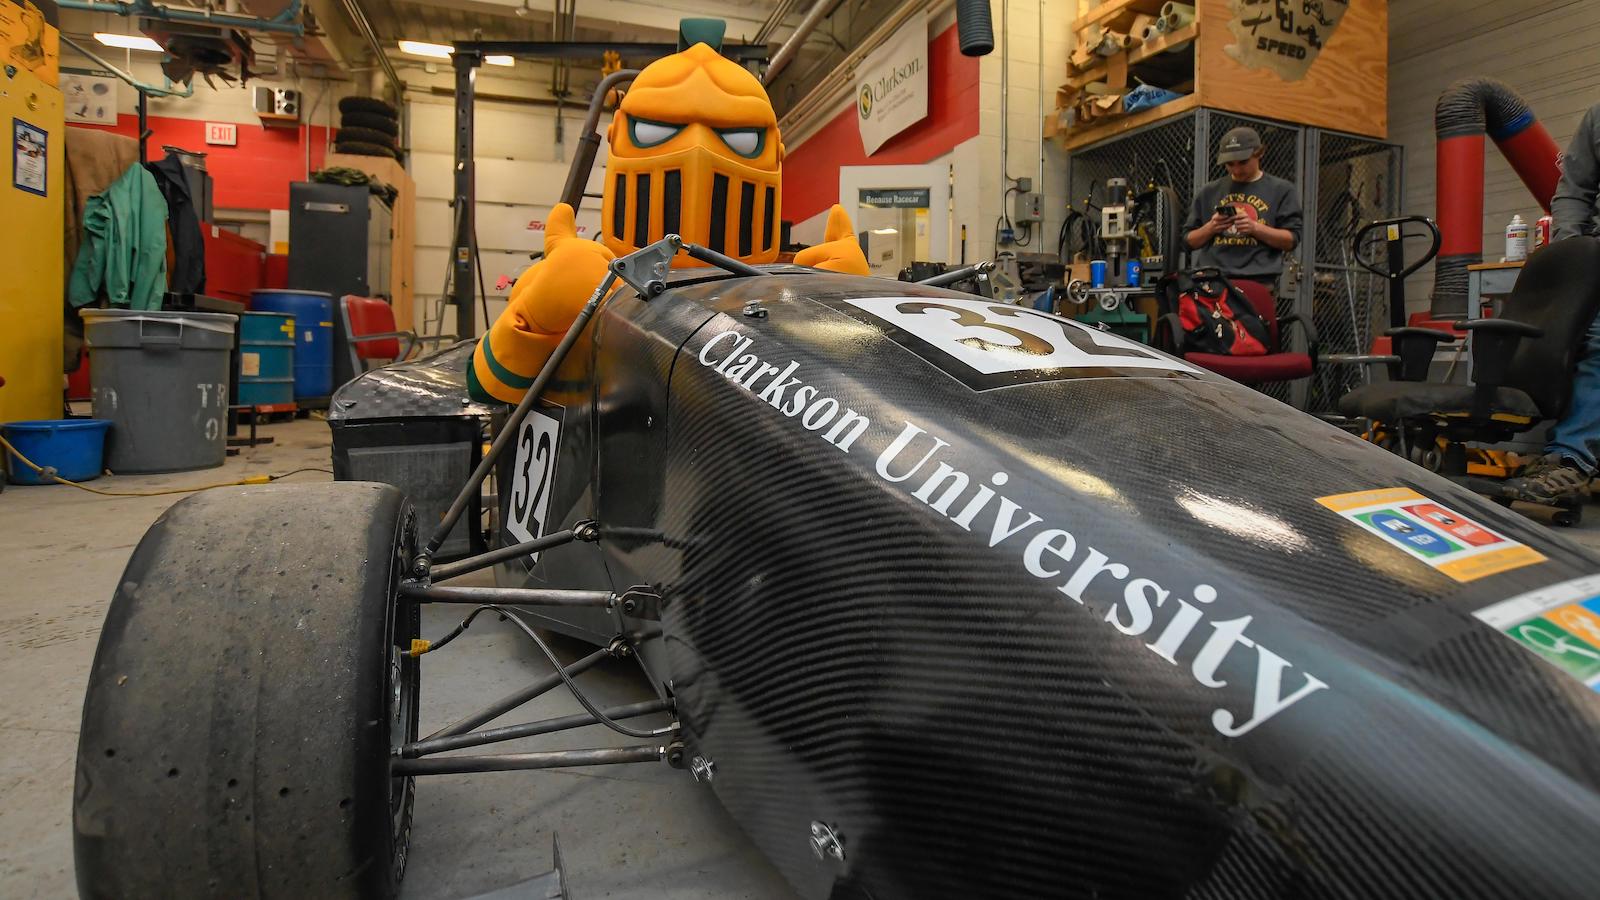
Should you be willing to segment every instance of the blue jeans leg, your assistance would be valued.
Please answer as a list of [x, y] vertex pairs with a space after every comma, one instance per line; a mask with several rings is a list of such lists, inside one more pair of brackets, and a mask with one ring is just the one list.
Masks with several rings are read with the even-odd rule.
[[1546, 453], [1558, 453], [1576, 462], [1582, 470], [1591, 475], [1597, 470], [1596, 450], [1600, 448], [1600, 316], [1589, 325], [1579, 361], [1575, 368], [1571, 399], [1566, 414], [1551, 430]]

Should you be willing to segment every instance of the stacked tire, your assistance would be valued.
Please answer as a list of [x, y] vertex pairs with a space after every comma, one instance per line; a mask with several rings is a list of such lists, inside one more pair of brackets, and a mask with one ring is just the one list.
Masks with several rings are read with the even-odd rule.
[[398, 109], [382, 99], [367, 97], [346, 97], [339, 101], [341, 120], [335, 143], [336, 152], [357, 155], [399, 158], [399, 130]]

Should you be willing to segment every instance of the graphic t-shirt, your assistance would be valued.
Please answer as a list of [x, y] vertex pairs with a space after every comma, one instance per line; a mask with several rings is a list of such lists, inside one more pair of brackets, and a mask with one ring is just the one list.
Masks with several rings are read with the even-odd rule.
[[[1226, 176], [1207, 183], [1197, 194], [1185, 232], [1198, 228], [1212, 217], [1217, 206], [1226, 205], [1266, 225], [1292, 232], [1297, 247], [1301, 236], [1302, 212], [1297, 189], [1291, 182], [1268, 174], [1264, 174], [1254, 182], [1237, 182]], [[1282, 274], [1285, 252], [1272, 248], [1254, 237], [1240, 234], [1230, 228], [1196, 251], [1194, 261], [1195, 267], [1217, 267], [1226, 275], [1256, 278], [1271, 278]]]

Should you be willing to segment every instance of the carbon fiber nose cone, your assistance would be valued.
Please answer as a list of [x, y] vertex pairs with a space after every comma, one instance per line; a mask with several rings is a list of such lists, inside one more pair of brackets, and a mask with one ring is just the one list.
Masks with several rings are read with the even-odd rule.
[[[549, 553], [526, 583], [654, 585], [662, 618], [635, 623], [654, 682], [672, 686], [692, 752], [716, 765], [709, 788], [805, 898], [1073, 897], [1099, 900], [1333, 898], [1590, 898], [1600, 877], [1600, 696], [1582, 678], [1475, 614], [1542, 591], [1564, 598], [1600, 568], [1600, 558], [1413, 465], [1245, 388], [1059, 320], [960, 294], [881, 280], [780, 271], [781, 277], [737, 279], [683, 271], [659, 298], [616, 297], [597, 321], [589, 366], [596, 390], [568, 393], [552, 521], [601, 520], [606, 536], [588, 573]], [[1528, 551], [1493, 571], [1449, 567], [1370, 525], [1406, 514], [1406, 505], [1467, 537]], [[1394, 513], [1372, 514], [1365, 494], [1396, 498]], [[1017, 331], [1047, 345], [1022, 354]], [[814, 853], [819, 831], [838, 852]]]

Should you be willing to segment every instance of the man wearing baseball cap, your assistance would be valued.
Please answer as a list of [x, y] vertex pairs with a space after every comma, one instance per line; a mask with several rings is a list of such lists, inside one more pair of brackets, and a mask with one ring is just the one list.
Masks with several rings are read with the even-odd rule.
[[1283, 272], [1285, 253], [1298, 246], [1303, 216], [1297, 189], [1291, 182], [1263, 172], [1260, 164], [1264, 148], [1259, 134], [1250, 127], [1238, 127], [1226, 132], [1219, 145], [1217, 160], [1229, 173], [1204, 185], [1196, 195], [1189, 222], [1185, 224], [1187, 245], [1197, 252], [1196, 267], [1217, 267], [1228, 277], [1259, 281], [1272, 290]]

